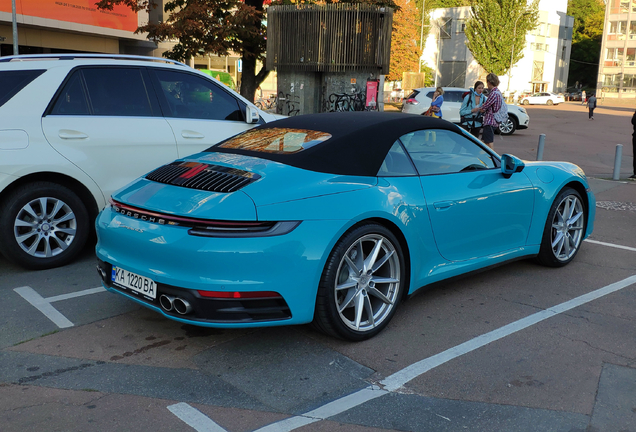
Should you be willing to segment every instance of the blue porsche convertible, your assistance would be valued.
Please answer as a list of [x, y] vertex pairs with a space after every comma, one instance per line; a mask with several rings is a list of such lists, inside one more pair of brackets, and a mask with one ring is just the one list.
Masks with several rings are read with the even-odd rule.
[[179, 322], [200, 326], [234, 328], [312, 323], [317, 329], [336, 337], [357, 341], [374, 336], [388, 324], [403, 298], [432, 283], [514, 259], [530, 257], [547, 266], [561, 267], [572, 261], [594, 226], [595, 200], [582, 169], [566, 162], [524, 162], [511, 155], [500, 156], [452, 123], [432, 118], [398, 113], [349, 113], [302, 115], [269, 123], [235, 136], [201, 152], [156, 169], [115, 193], [96, 221], [98, 269], [105, 287]]

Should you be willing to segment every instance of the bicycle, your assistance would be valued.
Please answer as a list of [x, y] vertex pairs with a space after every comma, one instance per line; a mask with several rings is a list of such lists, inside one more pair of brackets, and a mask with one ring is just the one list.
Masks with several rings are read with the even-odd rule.
[[270, 95], [269, 98], [265, 98], [259, 97], [255, 102], [256, 107], [263, 110], [268, 110], [275, 109], [276, 107], [277, 97], [274, 95]]

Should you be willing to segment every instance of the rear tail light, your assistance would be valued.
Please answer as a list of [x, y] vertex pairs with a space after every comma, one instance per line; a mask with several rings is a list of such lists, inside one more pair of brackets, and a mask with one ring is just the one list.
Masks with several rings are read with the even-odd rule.
[[197, 292], [203, 297], [207, 298], [226, 299], [267, 299], [282, 298], [282, 296], [278, 293], [270, 291], [242, 292], [228, 292], [206, 291], [198, 290]]
[[284, 235], [289, 233], [295, 229], [302, 221], [234, 221], [199, 219], [172, 215], [149, 211], [124, 204], [110, 198], [109, 202], [112, 209], [119, 214], [151, 223], [162, 225], [177, 226], [189, 229], [188, 233], [195, 236], [210, 237], [266, 237]]
[[419, 104], [419, 101], [417, 99], [413, 98], [408, 98], [405, 103], [408, 104], [415, 105]]

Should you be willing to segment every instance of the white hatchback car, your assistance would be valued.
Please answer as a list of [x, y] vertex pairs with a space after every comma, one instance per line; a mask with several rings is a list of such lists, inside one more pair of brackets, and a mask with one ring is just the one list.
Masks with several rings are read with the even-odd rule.
[[546, 92], [542, 92], [538, 93], [535, 93], [531, 95], [523, 97], [520, 102], [524, 105], [535, 104], [556, 105], [560, 103], [564, 103], [565, 99], [563, 96], [552, 93]]
[[[459, 113], [463, 100], [463, 95], [470, 90], [466, 88], [448, 87], [443, 87], [444, 93], [444, 102], [442, 106], [442, 115], [443, 119], [459, 124], [461, 115]], [[414, 89], [410, 96], [404, 102], [402, 112], [421, 115], [430, 106], [435, 89], [434, 87]], [[515, 105], [507, 104], [509, 117], [507, 122], [502, 123], [499, 128], [500, 132], [504, 135], [511, 135], [518, 129], [524, 129], [528, 128], [529, 122], [529, 117], [525, 109]]]
[[29, 269], [43, 269], [63, 265], [71, 261], [85, 245], [97, 214], [105, 205], [111, 193], [147, 172], [172, 160], [203, 150], [220, 141], [255, 126], [281, 117], [261, 111], [241, 96], [216, 80], [181, 63], [159, 58], [130, 56], [61, 54], [55, 55], [20, 56], [0, 58], [0, 184], [0, 251], [9, 260]]

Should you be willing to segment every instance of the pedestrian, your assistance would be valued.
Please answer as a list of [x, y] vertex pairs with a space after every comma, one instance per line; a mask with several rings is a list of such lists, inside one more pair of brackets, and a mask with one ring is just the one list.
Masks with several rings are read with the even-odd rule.
[[633, 158], [633, 175], [629, 177], [629, 179], [636, 180], [636, 111], [635, 111], [631, 121], [633, 126], [634, 131], [632, 136]]
[[486, 78], [487, 86], [489, 90], [488, 97], [482, 106], [481, 111], [483, 114], [483, 123], [482, 140], [486, 145], [492, 149], [494, 149], [494, 130], [499, 126], [494, 116], [496, 112], [498, 112], [503, 104], [503, 96], [497, 87], [500, 81], [497, 75], [493, 73], [489, 73]]
[[441, 87], [437, 87], [432, 98], [433, 100], [430, 107], [431, 116], [437, 118], [442, 118], [442, 105], [444, 101], [443, 95], [444, 91]]
[[482, 127], [483, 115], [481, 112], [481, 108], [486, 99], [486, 95], [483, 95], [484, 85], [483, 81], [476, 81], [473, 88], [470, 88], [469, 92], [464, 98], [462, 105], [459, 111], [460, 117], [460, 124], [473, 135], [478, 138]]
[[596, 98], [594, 94], [592, 93], [587, 101], [587, 106], [589, 110], [589, 120], [594, 120], [593, 113], [594, 110], [596, 106]]
[[582, 91], [581, 95], [582, 105], [585, 105], [586, 103], [586, 92], [584, 91]]

